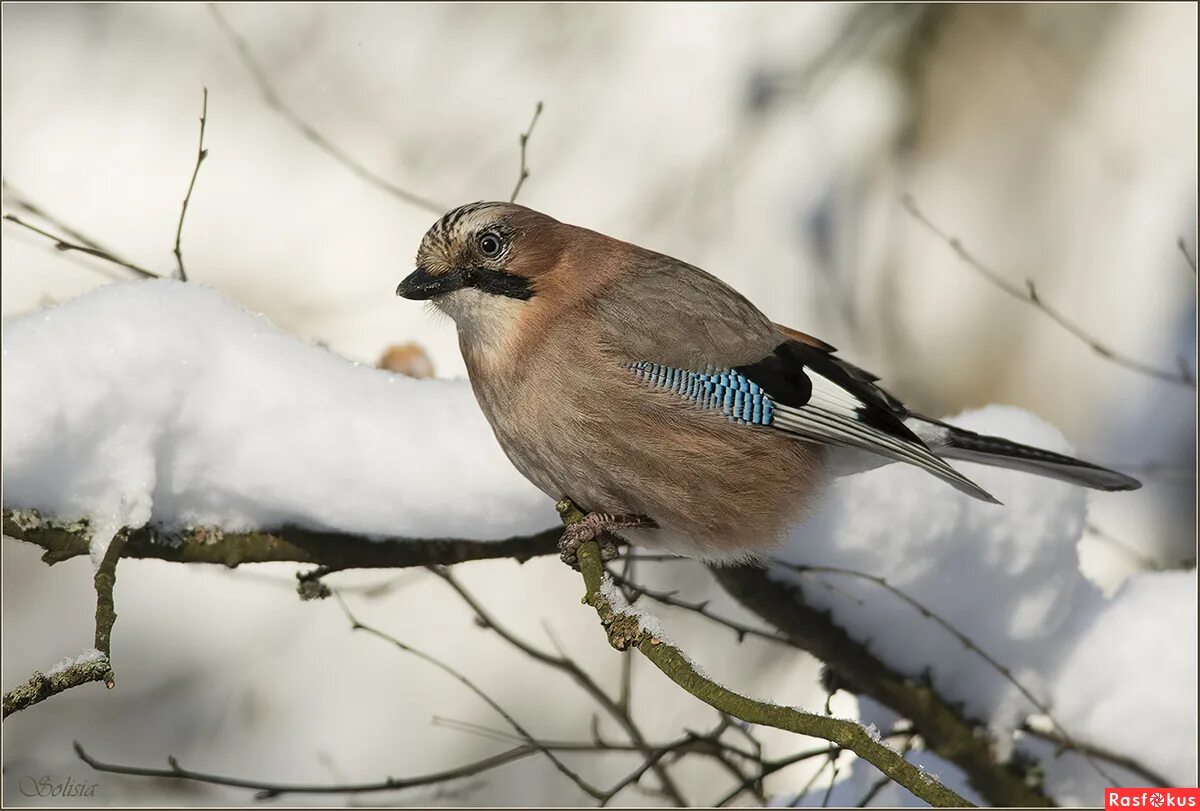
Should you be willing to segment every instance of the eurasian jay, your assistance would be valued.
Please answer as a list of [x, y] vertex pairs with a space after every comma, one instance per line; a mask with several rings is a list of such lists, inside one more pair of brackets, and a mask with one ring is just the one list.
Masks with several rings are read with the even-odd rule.
[[423, 236], [415, 270], [397, 288], [398, 296], [429, 301], [456, 322], [461, 350], [475, 395], [506, 455], [523, 475], [552, 498], [568, 497], [590, 514], [563, 534], [562, 558], [573, 564], [579, 543], [597, 538], [607, 559], [617, 552], [603, 533], [627, 529], [635, 543], [716, 562], [756, 558], [784, 540], [788, 527], [807, 516], [830, 478], [898, 461], [918, 466], [972, 497], [999, 502], [943, 460], [954, 459], [1011, 468], [1101, 490], [1132, 490], [1141, 485], [1133, 478], [1071, 457], [964, 430], [912, 412], [876, 384], [876, 377], [836, 356], [832, 345], [771, 321], [745, 298], [705, 270], [510, 203], [484, 202], [461, 206], [446, 214]]

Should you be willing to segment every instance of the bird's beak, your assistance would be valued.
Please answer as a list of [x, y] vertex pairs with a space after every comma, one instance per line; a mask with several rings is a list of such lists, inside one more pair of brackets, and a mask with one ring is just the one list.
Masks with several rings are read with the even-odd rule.
[[423, 267], [419, 267], [401, 282], [396, 289], [396, 295], [413, 300], [427, 300], [443, 294], [452, 292], [463, 287], [462, 274], [451, 272], [434, 275]]

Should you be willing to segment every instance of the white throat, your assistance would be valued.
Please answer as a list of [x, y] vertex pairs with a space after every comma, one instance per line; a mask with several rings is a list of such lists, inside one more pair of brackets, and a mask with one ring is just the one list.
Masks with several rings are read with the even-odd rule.
[[505, 353], [513, 341], [522, 308], [528, 305], [526, 301], [487, 293], [471, 288], [464, 288], [439, 297], [434, 304], [456, 322], [461, 345], [468, 348], [480, 358], [486, 360]]

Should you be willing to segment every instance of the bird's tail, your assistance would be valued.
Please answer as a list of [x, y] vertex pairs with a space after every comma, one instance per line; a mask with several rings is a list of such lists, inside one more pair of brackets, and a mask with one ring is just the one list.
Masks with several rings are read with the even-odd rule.
[[981, 434], [930, 420], [939, 428], [944, 429], [931, 449], [940, 457], [1012, 469], [1060, 480], [1076, 485], [1104, 491], [1119, 491], [1136, 490], [1142, 486], [1139, 481], [1127, 475], [1064, 455], [1022, 444], [998, 437]]

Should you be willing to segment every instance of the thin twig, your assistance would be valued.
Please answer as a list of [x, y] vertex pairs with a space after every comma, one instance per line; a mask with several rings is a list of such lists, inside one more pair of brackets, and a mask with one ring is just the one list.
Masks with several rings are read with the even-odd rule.
[[1085, 523], [1084, 530], [1099, 539], [1108, 543], [1134, 560], [1145, 570], [1156, 571], [1161, 571], [1164, 567], [1151, 558], [1143, 554], [1127, 543], [1089, 521]]
[[643, 595], [662, 604], [692, 612], [734, 632], [740, 644], [748, 635], [786, 646], [795, 650], [801, 649], [793, 641], [782, 635], [770, 632], [729, 619], [708, 609], [709, 601], [691, 602], [679, 598], [672, 592], [659, 591], [634, 583], [610, 570], [607, 572], [616, 584], [637, 594]]
[[361, 179], [403, 201], [435, 214], [442, 214], [449, 207], [403, 188], [373, 172], [313, 128], [283, 101], [270, 82], [265, 71], [255, 58], [247, 42], [224, 17], [215, 3], [208, 3], [209, 8], [218, 25], [233, 45], [241, 61], [254, 80], [267, 106], [280, 115], [304, 137]]
[[122, 529], [111, 539], [93, 579], [96, 596], [94, 646], [99, 655], [84, 661], [71, 662], [46, 674], [35, 672], [25, 683], [4, 693], [1, 718], [27, 708], [61, 692], [92, 682], [102, 682], [111, 690], [115, 685], [115, 677], [111, 662], [111, 633], [117, 617], [113, 593], [116, 581], [116, 567], [127, 540], [126, 534]]
[[752, 789], [755, 784], [761, 784], [765, 778], [794, 764], [818, 757], [827, 756], [829, 749], [826, 745], [820, 748], [807, 750], [773, 761], [763, 761], [761, 770], [743, 781], [715, 803], [714, 807], [723, 807], [732, 802], [744, 792]]
[[1033, 307], [1090, 348], [1093, 352], [1114, 364], [1149, 377], [1187, 388], [1196, 389], [1195, 375], [1181, 359], [1177, 372], [1146, 363], [1114, 350], [1076, 324], [1041, 298], [1032, 279], [1026, 279], [1024, 288], [1013, 284], [985, 265], [966, 250], [960, 240], [947, 234], [940, 229], [920, 210], [911, 195], [904, 195], [903, 205], [910, 215], [950, 247], [962, 262], [972, 268], [995, 287], [1016, 300]]
[[[431, 571], [449, 585], [474, 613], [479, 623], [534, 660], [567, 674], [621, 726], [649, 761], [651, 753], [643, 733], [634, 721], [630, 713], [610, 697], [583, 668], [562, 653], [556, 656], [539, 649], [518, 637], [498, 622], [474, 597], [449, 570], [443, 567], [428, 567]], [[654, 766], [655, 773], [667, 794], [678, 807], [688, 805], [679, 788], [664, 768], [659, 767], [656, 760]]]
[[[292, 784], [240, 778], [197, 771], [182, 767], [176, 758], [167, 756], [168, 768], [141, 767], [106, 763], [92, 756], [76, 741], [74, 745], [75, 753], [88, 765], [97, 771], [147, 777], [188, 780], [208, 784], [256, 790], [255, 800], [271, 799], [288, 794], [353, 794], [400, 790], [441, 784], [480, 774], [538, 753], [538, 745], [523, 742], [522, 738], [504, 733], [499, 739], [506, 741], [515, 741], [517, 745], [501, 752], [461, 766], [414, 777], [402, 778], [389, 777], [372, 782], [340, 784]], [[602, 744], [568, 741], [539, 741], [541, 747], [558, 752], [607, 753], [621, 754], [641, 751], [633, 745]], [[706, 750], [696, 748], [697, 740], [691, 735], [651, 747], [651, 753], [656, 761], [668, 755], [694, 751], [704, 754]], [[603, 793], [615, 795], [619, 789], [611, 789]], [[624, 789], [625, 779], [619, 786]]]
[[1197, 274], [1197, 259], [1189, 253], [1184, 238], [1180, 237], [1177, 242], [1177, 245], [1184, 258], [1194, 275]]
[[[617, 704], [625, 714], [629, 714], [632, 697], [632, 674], [634, 657], [622, 657], [621, 664]], [[636, 562], [631, 556], [627, 556], [623, 562], [623, 577], [630, 580], [634, 577]]]
[[74, 742], [75, 753], [88, 765], [97, 771], [138, 776], [187, 780], [208, 784], [256, 790], [255, 800], [271, 799], [286, 794], [344, 794], [399, 790], [443, 783], [479, 774], [539, 752], [536, 746], [525, 744], [456, 768], [410, 778], [389, 778], [369, 783], [332, 785], [275, 783], [257, 780], [237, 778], [195, 771], [182, 767], [174, 756], [167, 756], [168, 768], [138, 767], [106, 763], [96, 759], [86, 752], [79, 742]]
[[1091, 755], [1137, 774], [1151, 786], [1168, 786], [1172, 784], [1169, 779], [1146, 766], [1132, 757], [1111, 751], [1089, 743], [1069, 740], [1054, 731], [1040, 729], [1027, 722], [1021, 726], [1021, 731], [1056, 745], [1056, 757], [1067, 751], [1074, 751]]
[[[128, 539], [127, 533], [123, 530], [117, 532], [110, 541], [100, 564], [97, 568], [93, 578], [97, 599], [95, 615], [94, 647], [111, 660], [111, 633], [117, 617], [114, 595], [117, 565]], [[106, 686], [110, 689], [114, 688], [115, 678], [111, 669], [105, 679]]]
[[107, 656], [83, 662], [73, 663], [47, 674], [37, 671], [24, 683], [4, 693], [0, 717], [6, 718], [11, 714], [22, 710], [67, 690], [86, 684], [96, 682], [107, 682], [113, 672]]
[[25, 228], [52, 241], [56, 250], [64, 252], [73, 251], [96, 257], [130, 270], [144, 278], [162, 278], [159, 274], [117, 257], [107, 251], [73, 242], [28, 223], [12, 213], [3, 215], [3, 219]]
[[97, 241], [86, 235], [59, 219], [31, 200], [22, 192], [16, 188], [6, 179], [0, 178], [0, 188], [10, 199], [12, 205], [26, 212], [47, 222], [76, 242], [91, 248], [107, 252], [111, 255], [116, 255], [113, 251], [107, 249]]
[[527, 130], [519, 136], [520, 156], [520, 164], [518, 178], [511, 194], [509, 202], [515, 202], [522, 187], [530, 173], [527, 167], [527, 145], [536, 124], [543, 110], [543, 102], [539, 100], [536, 105], [533, 115]]
[[202, 163], [209, 154], [204, 146], [204, 137], [206, 124], [208, 92], [206, 86], [203, 90], [203, 97], [202, 114], [200, 118], [199, 143], [197, 157], [195, 165], [182, 206], [175, 237], [174, 254], [176, 258], [179, 280], [187, 282], [187, 278], [181, 250], [181, 235], [191, 196]]
[[832, 756], [833, 748], [831, 747], [824, 750], [825, 759], [805, 784], [803, 788], [795, 795], [789, 805], [789, 807], [797, 807], [805, 796], [809, 793], [827, 766], [832, 763]]
[[465, 686], [486, 703], [523, 737], [527, 743], [543, 753], [559, 771], [585, 793], [598, 800], [606, 796], [604, 792], [592, 786], [535, 738], [512, 715], [467, 677], [447, 664], [429, 654], [419, 650], [380, 630], [364, 624], [358, 620], [338, 593], [334, 590], [333, 594], [339, 606], [351, 624], [351, 629], [356, 631], [361, 630], [395, 646], [399, 650], [417, 657], [441, 670]]
[[827, 808], [831, 794], [836, 783], [839, 772], [837, 761], [842, 750], [831, 747], [830, 754], [830, 762], [832, 769], [828, 785], [822, 799], [821, 808]]

